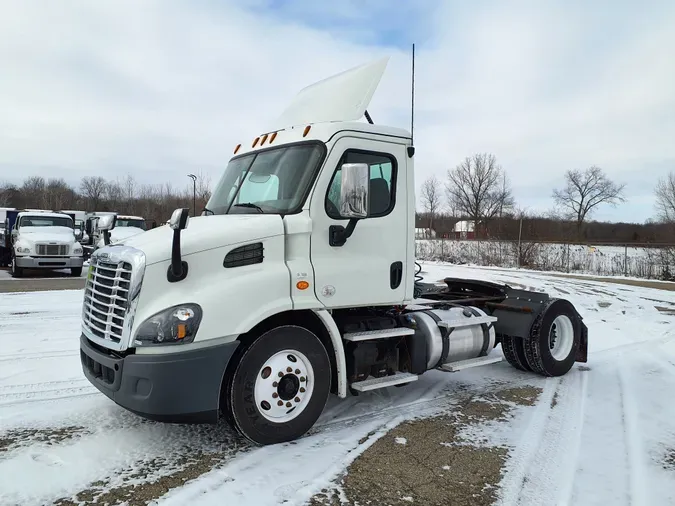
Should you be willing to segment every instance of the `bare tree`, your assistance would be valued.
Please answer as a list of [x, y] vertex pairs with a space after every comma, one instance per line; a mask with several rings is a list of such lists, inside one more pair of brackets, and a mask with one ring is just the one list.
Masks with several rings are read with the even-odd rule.
[[657, 215], [659, 220], [670, 223], [675, 222], [675, 172], [671, 172], [664, 178], [660, 178], [655, 189]]
[[50, 209], [58, 210], [71, 208], [75, 202], [76, 196], [74, 189], [62, 178], [57, 179], [50, 179], [47, 183], [42, 201], [44, 206]]
[[90, 206], [92, 207], [93, 211], [97, 211], [100, 203], [105, 194], [107, 186], [106, 180], [102, 177], [98, 176], [94, 176], [90, 177], [84, 177], [81, 182], [80, 189], [82, 196], [87, 199]]
[[478, 230], [479, 223], [496, 217], [507, 211], [512, 209], [515, 203], [508, 180], [501, 167], [497, 164], [496, 157], [491, 154], [483, 153], [468, 157], [455, 168], [448, 170], [448, 182], [446, 186], [446, 192], [449, 204], [474, 222], [474, 230]]
[[553, 190], [553, 197], [557, 205], [561, 206], [569, 217], [576, 221], [578, 239], [581, 237], [581, 231], [585, 220], [594, 210], [598, 206], [602, 204], [609, 204], [613, 206], [626, 201], [623, 195], [625, 185], [616, 183], [607, 178], [602, 169], [596, 166], [592, 166], [584, 171], [576, 170], [568, 170], [565, 175], [566, 185], [562, 190]]
[[424, 210], [429, 215], [429, 222], [428, 226], [430, 230], [433, 230], [433, 225], [434, 219], [440, 210], [441, 206], [441, 199], [442, 197], [440, 189], [440, 184], [436, 176], [432, 175], [422, 183], [420, 199]]

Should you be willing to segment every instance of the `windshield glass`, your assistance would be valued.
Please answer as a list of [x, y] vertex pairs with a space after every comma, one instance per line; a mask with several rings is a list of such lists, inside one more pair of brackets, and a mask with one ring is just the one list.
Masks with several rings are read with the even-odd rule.
[[56, 226], [73, 228], [73, 221], [68, 217], [33, 216], [22, 216], [19, 222], [19, 227], [45, 227]]
[[132, 219], [118, 218], [115, 223], [115, 227], [134, 227], [139, 228], [146, 231], [146, 224], [144, 220]]
[[207, 214], [260, 213], [283, 214], [296, 211], [301, 204], [315, 175], [324, 150], [323, 144], [307, 144], [281, 147], [247, 155], [231, 160], [228, 164], [207, 205]]

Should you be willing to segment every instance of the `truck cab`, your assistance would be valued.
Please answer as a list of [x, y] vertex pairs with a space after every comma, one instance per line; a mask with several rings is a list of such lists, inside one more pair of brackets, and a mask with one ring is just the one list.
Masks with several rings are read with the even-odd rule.
[[[147, 230], [146, 220], [142, 216], [124, 215], [116, 215], [115, 229], [110, 234], [110, 241], [114, 243], [144, 232]], [[96, 248], [103, 247], [105, 244], [104, 239], [99, 232], [96, 236], [97, 237]]]
[[35, 211], [23, 211], [7, 217], [11, 222], [11, 249], [10, 270], [13, 277], [22, 277], [26, 269], [70, 269], [71, 275], [77, 277], [81, 275], [83, 263], [83, 252], [82, 247], [75, 237], [73, 219], [70, 215], [63, 213]]
[[[80, 343], [83, 372], [93, 385], [119, 405], [148, 419], [172, 422], [215, 423], [223, 415], [238, 432], [257, 444], [273, 444], [301, 437], [318, 419], [330, 394], [343, 398], [377, 389], [411, 384], [428, 370], [456, 371], [502, 360], [491, 351], [501, 342], [506, 359], [515, 367], [546, 375], [565, 374], [575, 361], [585, 361], [586, 326], [569, 302], [478, 281], [446, 279], [441, 287], [422, 284], [416, 275], [414, 239], [415, 205], [414, 148], [410, 131], [361, 121], [387, 65], [387, 58], [346, 71], [302, 90], [278, 120], [263, 133], [237, 145], [201, 216], [189, 218], [187, 209], [176, 209], [169, 224], [98, 249], [92, 256], [84, 294]], [[107, 233], [116, 226], [113, 218], [101, 217], [98, 226]], [[558, 348], [549, 348], [552, 333], [559, 332]]]

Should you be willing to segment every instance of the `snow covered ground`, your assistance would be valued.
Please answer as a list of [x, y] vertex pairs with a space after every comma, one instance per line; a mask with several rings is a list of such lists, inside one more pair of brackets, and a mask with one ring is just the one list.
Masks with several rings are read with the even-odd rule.
[[[521, 246], [521, 266], [527, 265], [538, 270], [591, 274], [605, 276], [624, 276], [652, 279], [668, 279], [675, 271], [675, 245], [668, 248], [659, 248], [543, 243], [523, 242]], [[420, 259], [450, 262], [455, 264], [490, 265], [505, 267], [518, 267], [518, 245], [515, 241], [479, 240], [430, 240], [418, 239], [416, 243], [416, 257]]]
[[[154, 500], [163, 505], [253, 504], [257, 506], [306, 504], [310, 498], [337, 478], [362, 452], [402, 421], [448, 411], [459, 391], [488, 392], [498, 386], [533, 385], [543, 390], [534, 406], [518, 406], [509, 422], [474, 427], [469, 436], [484, 445], [506, 445], [511, 449], [499, 489], [501, 503], [525, 505], [559, 504], [666, 505], [675, 503], [675, 292], [503, 269], [484, 269], [423, 263], [425, 280], [434, 281], [450, 275], [491, 280], [567, 298], [578, 307], [589, 328], [590, 351], [588, 364], [578, 364], [566, 377], [546, 379], [517, 371], [504, 362], [458, 373], [429, 372], [408, 386], [369, 393], [341, 401], [332, 398], [314, 431], [298, 441], [273, 447], [253, 448], [225, 427], [167, 425], [145, 421], [119, 408], [96, 390], [82, 377], [78, 347], [81, 291], [0, 294], [0, 505], [77, 504], [101, 495], [114, 504], [136, 496], [135, 504]], [[142, 493], [130, 485], [146, 485]], [[492, 352], [501, 356], [500, 346]]]

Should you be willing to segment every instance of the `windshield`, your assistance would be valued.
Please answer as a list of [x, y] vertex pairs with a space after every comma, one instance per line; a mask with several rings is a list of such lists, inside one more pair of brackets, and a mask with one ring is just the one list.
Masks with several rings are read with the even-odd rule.
[[260, 213], [283, 214], [294, 212], [300, 207], [313, 180], [324, 151], [323, 145], [315, 143], [276, 148], [236, 158], [229, 162], [207, 205], [207, 214]]
[[115, 223], [115, 227], [134, 227], [139, 228], [146, 231], [146, 224], [144, 220], [132, 219], [118, 218]]
[[73, 228], [73, 222], [70, 218], [66, 217], [35, 216], [22, 216], [19, 222], [19, 227], [46, 227], [55, 226]]

